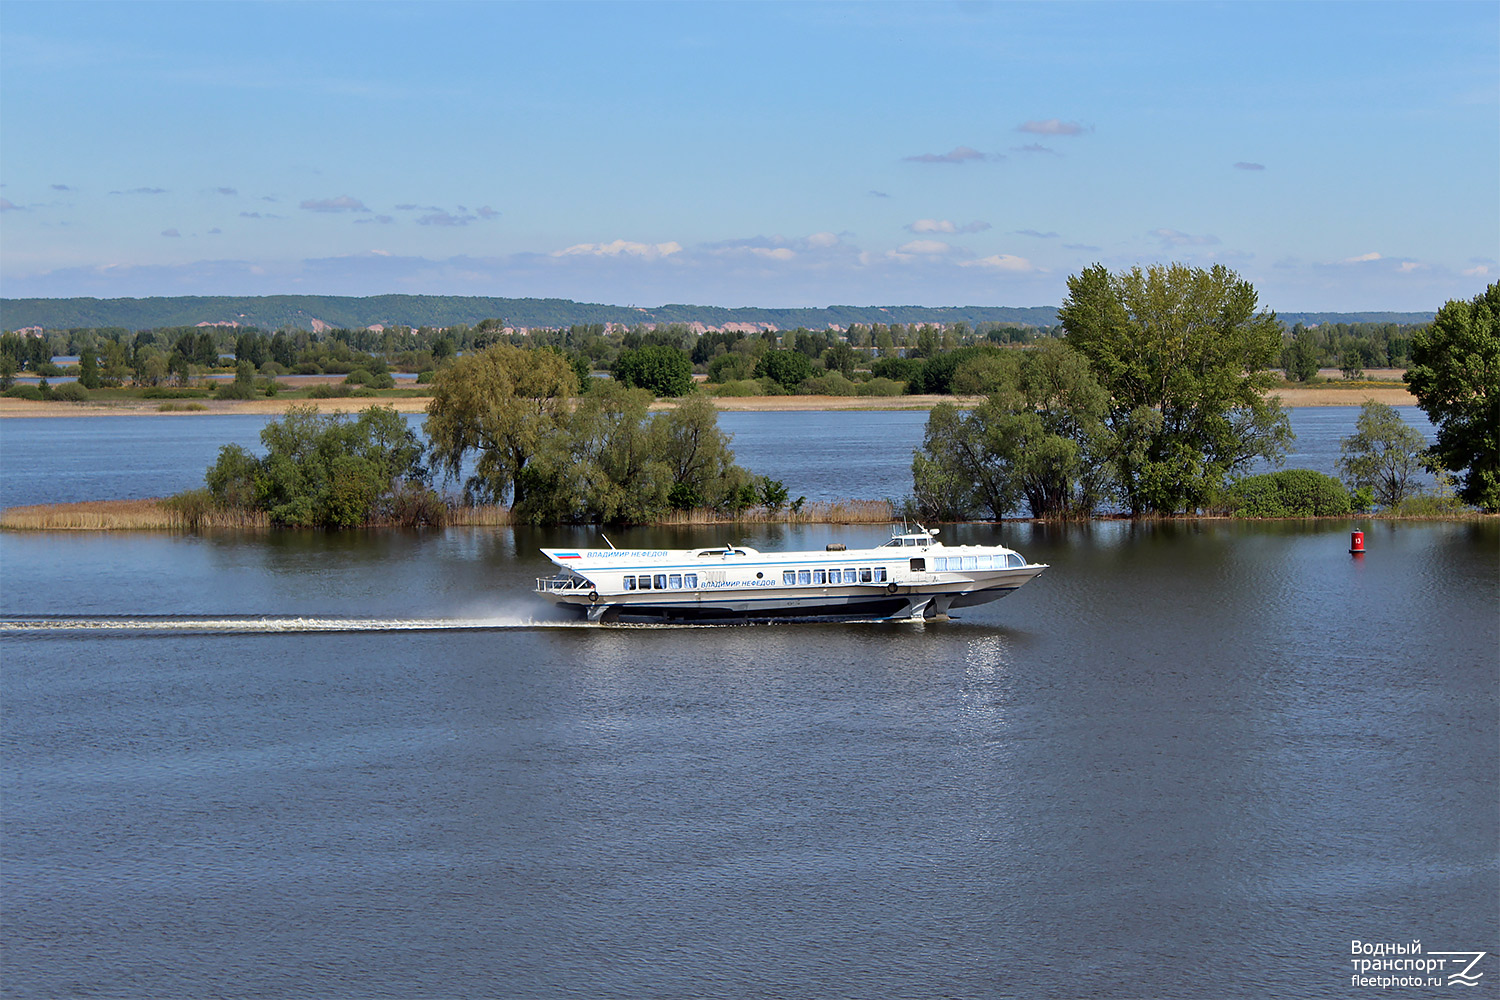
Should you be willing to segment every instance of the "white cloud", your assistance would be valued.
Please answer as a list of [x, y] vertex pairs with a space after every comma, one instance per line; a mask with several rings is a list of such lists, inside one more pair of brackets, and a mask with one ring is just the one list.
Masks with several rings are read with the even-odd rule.
[[1399, 273], [1406, 274], [1422, 269], [1423, 265], [1419, 262], [1409, 260], [1401, 262], [1397, 269]]
[[840, 242], [839, 238], [836, 234], [829, 232], [819, 232], [811, 234], [807, 237], [806, 242], [810, 247], [821, 248], [825, 248], [835, 246]]
[[1462, 270], [1461, 275], [1468, 277], [1482, 277], [1487, 276], [1491, 273], [1489, 267], [1481, 264], [1469, 269]]
[[982, 160], [987, 159], [986, 154], [967, 146], [958, 146], [947, 153], [941, 154], [927, 153], [903, 158], [909, 162], [932, 163], [963, 163], [974, 159]]
[[300, 207], [305, 210], [328, 213], [349, 212], [369, 212], [370, 210], [359, 200], [347, 195], [334, 198], [317, 200], [309, 199], [301, 202]]
[[1152, 231], [1150, 235], [1156, 237], [1165, 246], [1175, 247], [1196, 246], [1211, 246], [1220, 244], [1221, 240], [1217, 237], [1210, 234], [1196, 235], [1186, 233], [1171, 229], [1161, 228]]
[[907, 243], [898, 248], [895, 253], [905, 255], [941, 255], [950, 253], [953, 248], [945, 242], [934, 240], [915, 240]]
[[961, 262], [959, 267], [974, 267], [1018, 273], [1030, 273], [1038, 270], [1034, 264], [1025, 258], [1008, 254], [997, 254], [974, 260]]
[[169, 228], [161, 232], [161, 236], [171, 238], [179, 238], [182, 236], [177, 228]]
[[980, 232], [992, 228], [989, 223], [977, 220], [960, 226], [949, 220], [920, 219], [910, 224], [906, 227], [909, 231], [916, 233], [947, 233], [951, 234]]
[[574, 245], [549, 254], [554, 257], [591, 256], [612, 257], [631, 256], [646, 259], [658, 259], [682, 252], [682, 246], [675, 241], [656, 244], [648, 244], [617, 239], [609, 243], [601, 244], [587, 243]]
[[0, 198], [0, 212], [24, 210], [19, 206], [16, 205], [6, 198]]
[[783, 261], [791, 260], [796, 257], [795, 251], [785, 247], [770, 248], [760, 247], [747, 248], [751, 254], [765, 258]]
[[1341, 261], [1341, 263], [1349, 264], [1373, 262], [1383, 259], [1381, 254], [1377, 252], [1371, 252], [1362, 255], [1346, 258]]
[[1046, 135], [1071, 136], [1080, 135], [1089, 130], [1077, 122], [1065, 122], [1056, 118], [1028, 121], [1016, 127], [1018, 132]]

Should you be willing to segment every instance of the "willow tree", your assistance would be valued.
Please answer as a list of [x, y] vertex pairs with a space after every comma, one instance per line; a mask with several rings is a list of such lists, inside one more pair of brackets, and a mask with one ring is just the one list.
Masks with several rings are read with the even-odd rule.
[[498, 343], [478, 353], [462, 357], [440, 371], [433, 382], [433, 397], [427, 408], [428, 417], [424, 425], [435, 467], [456, 479], [470, 453], [478, 454], [473, 473], [464, 482], [465, 497], [471, 501], [522, 504], [525, 500], [527, 465], [566, 420], [571, 398], [578, 394], [578, 380], [566, 356], [548, 350], [529, 351]]
[[1110, 398], [1108, 422], [1117, 439], [1114, 463], [1122, 495], [1131, 512], [1173, 513], [1200, 508], [1213, 500], [1228, 475], [1242, 471], [1258, 458], [1279, 462], [1291, 437], [1288, 419], [1277, 400], [1265, 397], [1281, 347], [1281, 329], [1274, 315], [1258, 309], [1254, 286], [1220, 264], [1206, 270], [1175, 264], [1112, 274], [1099, 264], [1069, 278], [1069, 295], [1058, 312], [1068, 343], [1085, 356]]
[[1023, 353], [1010, 352], [965, 369], [963, 375], [984, 382], [992, 391], [988, 399], [966, 416], [951, 404], [941, 404], [929, 415], [923, 446], [913, 457], [914, 494], [923, 515], [939, 519], [961, 519], [982, 511], [998, 521], [1023, 499], [1034, 517], [1066, 517], [1091, 515], [1111, 490], [1114, 437], [1105, 424], [1108, 398], [1083, 357], [1061, 341], [1052, 340]]

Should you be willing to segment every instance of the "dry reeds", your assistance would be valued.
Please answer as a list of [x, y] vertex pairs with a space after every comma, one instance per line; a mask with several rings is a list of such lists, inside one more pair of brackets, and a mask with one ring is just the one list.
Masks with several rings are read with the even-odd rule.
[[250, 511], [190, 511], [163, 499], [141, 499], [34, 505], [9, 508], [0, 513], [0, 528], [14, 530], [157, 530], [180, 531], [204, 528], [264, 528], [270, 525], [265, 513]]
[[510, 508], [498, 505], [476, 505], [474, 506], [450, 506], [446, 523], [450, 525], [463, 526], [507, 526], [513, 523]]
[[655, 524], [667, 526], [727, 523], [853, 524], [858, 523], [888, 523], [896, 520], [892, 504], [888, 501], [869, 501], [848, 500], [840, 501], [804, 503], [797, 511], [787, 507], [774, 510], [764, 507], [753, 507], [737, 513], [724, 513], [707, 508], [671, 512], [655, 520]]

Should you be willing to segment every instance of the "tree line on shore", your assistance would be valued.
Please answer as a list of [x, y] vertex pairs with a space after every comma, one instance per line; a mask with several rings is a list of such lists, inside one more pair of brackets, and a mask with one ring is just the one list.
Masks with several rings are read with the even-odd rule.
[[[959, 394], [982, 392], [969, 375], [988, 356], [1065, 335], [1065, 328], [1001, 323], [852, 323], [837, 329], [696, 332], [680, 322], [625, 327], [601, 323], [517, 330], [499, 318], [486, 318], [471, 325], [266, 331], [243, 327], [164, 327], [139, 331], [118, 327], [86, 327], [0, 335], [0, 391], [11, 391], [18, 376], [77, 376], [83, 389], [130, 386], [144, 389], [187, 386], [195, 376], [235, 370], [246, 378], [254, 394], [274, 394], [284, 387], [275, 380], [286, 375], [359, 375], [355, 383], [375, 389], [387, 387], [393, 371], [414, 374], [422, 385], [457, 357], [499, 343], [561, 352], [585, 381], [592, 372], [607, 372], [662, 395], [682, 395], [696, 374], [707, 379], [716, 394], [734, 396], [794, 393], [838, 395]], [[1339, 367], [1346, 378], [1361, 378], [1365, 368], [1404, 365], [1408, 360], [1411, 340], [1422, 327], [1389, 323], [1329, 323], [1288, 327], [1279, 323], [1281, 343], [1277, 362], [1292, 381], [1315, 381], [1321, 368]], [[671, 361], [670, 373], [642, 372], [642, 351]], [[52, 359], [77, 355], [79, 364], [64, 368]]]
[[[1245, 475], [1257, 463], [1281, 464], [1291, 437], [1287, 414], [1267, 391], [1286, 340], [1278, 321], [1260, 307], [1254, 287], [1226, 268], [1169, 265], [1113, 273], [1098, 265], [1069, 278], [1060, 334], [1015, 351], [972, 344], [942, 353], [934, 330], [929, 344], [936, 352], [924, 360], [951, 386], [985, 399], [969, 411], [944, 403], [933, 409], [913, 462], [912, 512], [933, 520], [1004, 517], [1022, 504], [1036, 517], [1086, 517], [1108, 507], [1146, 516], [1267, 507], [1270, 498], [1308, 494], [1305, 477], [1279, 473], [1257, 485]], [[650, 332], [620, 354], [613, 379], [590, 379], [564, 348], [526, 349], [502, 341], [458, 356], [435, 373], [425, 428], [432, 468], [463, 481], [467, 502], [510, 504], [517, 519], [539, 523], [647, 522], [673, 510], [703, 508], [727, 517], [758, 503], [786, 503], [785, 488], [738, 467], [707, 396], [691, 389], [691, 357]], [[1367, 406], [1354, 437], [1346, 440], [1343, 470], [1356, 504], [1399, 504], [1411, 491], [1419, 465], [1451, 478], [1457, 499], [1485, 510], [1500, 510], [1500, 289], [1497, 283], [1470, 302], [1450, 302], [1411, 341], [1407, 383], [1439, 430], [1431, 449], [1388, 408]], [[279, 445], [334, 430], [309, 412], [273, 435], [263, 460], [227, 448], [208, 477], [215, 502], [261, 504], [279, 524], [350, 524], [351, 498], [371, 497], [368, 510], [431, 488], [419, 441], [403, 439], [387, 417], [364, 428], [380, 445], [349, 444], [351, 462], [320, 444]], [[763, 378], [804, 376], [813, 354], [793, 347], [764, 349], [755, 363]], [[651, 415], [646, 407], [664, 383], [687, 394], [675, 409]], [[296, 496], [307, 491], [327, 499], [303, 505]], [[288, 463], [317, 460], [296, 474]]]

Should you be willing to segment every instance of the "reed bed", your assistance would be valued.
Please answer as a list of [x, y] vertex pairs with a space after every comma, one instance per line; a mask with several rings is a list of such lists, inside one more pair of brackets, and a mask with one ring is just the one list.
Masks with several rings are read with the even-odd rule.
[[94, 531], [125, 530], [157, 530], [180, 531], [214, 528], [256, 529], [270, 527], [265, 513], [251, 511], [187, 510], [182, 505], [159, 499], [139, 499], [22, 506], [0, 511], [0, 528], [14, 530], [71, 530]]
[[509, 508], [499, 505], [478, 505], [474, 506], [449, 506], [447, 524], [458, 526], [507, 526], [514, 523]]
[[[265, 511], [215, 508], [206, 498], [206, 491], [192, 491], [170, 498], [81, 502], [13, 507], [0, 512], [0, 529], [17, 530], [147, 531], [266, 530], [273, 528]], [[798, 510], [757, 507], [732, 514], [706, 509], [670, 512], [655, 520], [654, 525], [673, 526], [732, 523], [844, 524], [889, 523], [898, 519], [890, 501], [841, 501], [806, 503]], [[509, 508], [499, 505], [449, 506], [445, 524], [470, 527], [502, 527], [515, 523]], [[373, 528], [402, 526], [397, 521], [370, 523]]]
[[784, 508], [773, 510], [763, 507], [755, 507], [736, 513], [725, 513], [706, 508], [669, 512], [652, 523], [667, 526], [730, 523], [854, 524], [859, 523], [888, 523], [897, 520], [893, 506], [889, 501], [842, 500], [804, 503], [799, 510]]

